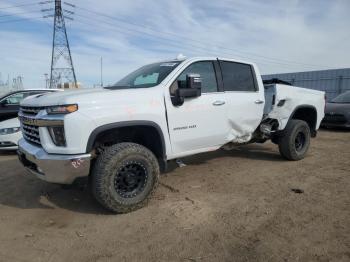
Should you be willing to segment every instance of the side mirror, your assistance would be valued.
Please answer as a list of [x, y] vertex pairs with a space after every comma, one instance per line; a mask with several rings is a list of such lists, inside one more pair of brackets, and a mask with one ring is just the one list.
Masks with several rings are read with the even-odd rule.
[[186, 89], [192, 89], [197, 91], [197, 95], [195, 96], [200, 96], [201, 94], [201, 85], [202, 81], [201, 80], [201, 76], [198, 74], [188, 74], [186, 77]]
[[188, 74], [186, 77], [186, 82], [184, 81], [178, 83], [178, 88], [175, 93], [174, 103], [177, 105], [181, 105], [184, 103], [184, 99], [187, 98], [192, 98], [201, 96], [201, 78], [199, 74]]

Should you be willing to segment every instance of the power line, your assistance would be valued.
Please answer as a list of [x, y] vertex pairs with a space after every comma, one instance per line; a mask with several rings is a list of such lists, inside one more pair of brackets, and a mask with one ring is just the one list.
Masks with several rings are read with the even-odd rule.
[[[7, 7], [1, 7], [0, 10], [15, 8], [19, 7], [28, 6], [40, 4], [42, 2], [34, 2], [30, 3], [21, 3], [23, 4], [14, 5]], [[52, 2], [50, 1], [45, 1], [48, 2]]]
[[[127, 24], [139, 27], [142, 27], [142, 29], [146, 29], [154, 32], [158, 34], [165, 34], [179, 38], [185, 39], [189, 41], [194, 42], [208, 46], [206, 45], [208, 44], [201, 41], [187, 37], [173, 33], [169, 32], [160, 31], [149, 27], [145, 28], [145, 26], [134, 22], [126, 21], [123, 19], [118, 18], [107, 15], [100, 12], [93, 11], [83, 7], [79, 7], [79, 10], [82, 10], [100, 16]], [[249, 55], [255, 57], [259, 57], [272, 62], [277, 62], [287, 64], [285, 63], [291, 64], [300, 65], [308, 67], [327, 67], [325, 66], [318, 65], [312, 64], [308, 64], [289, 60], [285, 60], [271, 57], [264, 56], [259, 54], [255, 54], [250, 52], [240, 51], [225, 47], [224, 46], [216, 45], [215, 47], [219, 49], [223, 49], [229, 51], [234, 52], [238, 54], [241, 53]]]
[[[172, 46], [181, 49], [181, 51], [186, 50], [195, 51], [202, 54], [215, 56], [218, 54], [217, 53], [204, 47], [189, 44], [194, 48], [190, 48], [187, 46], [175, 41], [169, 41], [169, 39], [168, 39], [157, 37], [157, 39], [162, 41], [166, 43], [165, 44], [164, 47], [168, 46]], [[135, 31], [128, 29], [124, 29], [116, 28], [114, 24], [111, 24], [107, 22], [103, 22], [105, 24], [111, 26], [110, 30], [118, 32], [124, 34], [131, 34], [136, 35], [134, 34], [140, 35], [135, 32]], [[229, 53], [221, 52], [221, 54], [230, 56], [234, 56], [240, 59], [244, 60], [249, 59], [247, 60], [251, 60], [251, 58], [244, 57], [240, 55], [235, 55], [231, 53]], [[76, 20], [76, 22], [86, 25], [93, 26], [99, 26], [100, 24], [99, 25], [91, 23], [85, 22], [87, 21]], [[282, 64], [279, 66], [281, 66], [295, 70], [296, 65], [290, 65]], [[271, 65], [273, 63], [260, 60], [256, 63], [267, 65]], [[154, 40], [154, 35], [144, 34], [143, 33], [143, 37], [149, 37]], [[90, 20], [91, 22], [91, 18], [86, 18]], [[94, 20], [97, 21], [101, 22], [100, 20]], [[169, 52], [169, 48], [167, 51]], [[125, 30], [127, 31], [122, 31]]]
[[36, 13], [41, 12], [36, 10], [34, 11], [30, 11], [15, 13], [4, 15], [0, 15], [0, 18], [3, 17], [15, 16], [19, 15], [32, 13]]
[[[227, 50], [235, 53], [230, 53], [230, 55], [234, 55], [245, 59], [258, 60], [258, 59], [252, 57], [259, 57], [261, 63], [270, 64], [276, 64], [289, 67], [298, 65], [306, 68], [311, 67], [321, 67], [318, 65], [306, 64], [298, 62], [292, 61], [273, 58], [252, 53], [248, 52], [240, 51], [221, 46], [211, 46], [217, 49], [223, 50]], [[198, 43], [202, 45], [208, 46], [207, 43], [173, 33], [161, 31], [156, 30], [152, 28], [142, 26], [142, 31], [128, 28], [124, 28], [125, 30], [130, 31], [134, 31], [140, 33], [144, 35], [146, 34], [154, 38], [163, 39], [167, 41], [180, 41], [176, 39], [170, 39], [167, 37], [159, 37], [162, 35], [174, 36], [178, 38], [186, 39], [187, 41], [194, 42]], [[86, 12], [92, 13], [102, 17], [117, 21], [129, 25], [140, 27], [140, 25], [134, 22], [126, 21], [123, 19], [112, 17], [108, 15], [81, 7], [79, 7], [79, 10], [83, 10]], [[39, 4], [44, 4], [51, 3], [54, 1], [44, 1], [40, 2], [30, 3], [8, 7], [6, 8], [11, 8], [28, 5]], [[24, 20], [28, 20], [28, 18], [19, 19], [0, 21], [0, 23], [7, 23], [16, 22]], [[203, 48], [196, 45], [186, 43], [196, 48]], [[99, 21], [103, 22], [111, 26], [115, 25], [105, 21]], [[86, 18], [90, 20], [92, 18], [81, 15], [75, 14], [77, 15]], [[145, 31], [145, 29], [156, 33], [156, 35]], [[70, 6], [75, 7], [75, 6], [65, 2], [65, 4]], [[241, 54], [249, 54], [249, 56], [243, 55]], [[5, 7], [1, 9], [6, 9]], [[4, 16], [9, 16], [8, 14]], [[223, 53], [222, 51], [219, 52]]]
[[[115, 24], [105, 21], [99, 20], [95, 18], [96, 19], [93, 20], [98, 22], [103, 23], [112, 27], [112, 30], [122, 33], [126, 33], [124, 32], [127, 31], [127, 33], [138, 34], [142, 34], [143, 37], [148, 36], [152, 38], [152, 39], [156, 38], [161, 40], [166, 41], [166, 45], [174, 46], [179, 47], [183, 49], [194, 50], [192, 49], [186, 48], [179, 40], [166, 38], [159, 35], [159, 34], [155, 35], [151, 34], [152, 33], [126, 28], [117, 28], [116, 29]], [[276, 62], [265, 61], [259, 58], [254, 60], [259, 60], [259, 63], [262, 64], [268, 65], [273, 64], [278, 64], [278, 65], [286, 67], [295, 69], [296, 65], [292, 65], [284, 63]], [[241, 59], [245, 59], [252, 60], [252, 58], [238, 54], [229, 53], [220, 51], [221, 54], [223, 54], [231, 56], [235, 56]], [[213, 55], [213, 51], [209, 51], [207, 47], [204, 47], [188, 43], [187, 45], [194, 47], [197, 51], [199, 49], [203, 50], [201, 52], [205, 51], [207, 53], [211, 52]], [[90, 20], [91, 22], [91, 17], [84, 16], [82, 15], [77, 14], [75, 15], [86, 19]], [[78, 22], [93, 25], [91, 26], [96, 26], [96, 24], [93, 24], [85, 22], [78, 21]]]
[[7, 23], [17, 22], [22, 21], [29, 20], [33, 20], [42, 18], [42, 16], [38, 16], [40, 17], [34, 17], [26, 18], [16, 19], [8, 20], [0, 21], [0, 24]]

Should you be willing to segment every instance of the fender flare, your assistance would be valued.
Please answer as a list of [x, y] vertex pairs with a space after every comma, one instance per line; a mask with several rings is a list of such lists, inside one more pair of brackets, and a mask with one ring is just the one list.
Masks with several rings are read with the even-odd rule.
[[93, 148], [94, 143], [98, 135], [103, 132], [109, 130], [117, 128], [125, 127], [140, 126], [145, 126], [152, 127], [156, 129], [161, 140], [162, 150], [162, 156], [163, 160], [166, 160], [166, 149], [164, 136], [162, 130], [158, 124], [152, 121], [138, 120], [134, 121], [129, 121], [117, 122], [104, 125], [100, 126], [93, 130], [89, 137], [86, 149], [86, 152], [91, 152]]
[[317, 122], [318, 112], [315, 106], [306, 104], [301, 104], [303, 105], [299, 105], [296, 107], [295, 108], [289, 117], [287, 123], [288, 125], [288, 122], [292, 119], [296, 112], [300, 109], [313, 109], [315, 111], [316, 115], [315, 130], [310, 130], [312, 135], [312, 137], [316, 137], [317, 132], [316, 129]]

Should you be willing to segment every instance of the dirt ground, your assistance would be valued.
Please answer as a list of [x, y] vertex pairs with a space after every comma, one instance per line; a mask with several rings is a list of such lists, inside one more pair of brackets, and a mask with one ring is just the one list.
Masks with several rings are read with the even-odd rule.
[[182, 159], [187, 167], [175, 168], [161, 177], [161, 183], [154, 197], [147, 207], [126, 215], [114, 215], [107, 212], [97, 204], [88, 192], [77, 188], [64, 190], [59, 186], [47, 184], [26, 174], [14, 155], [0, 154], [0, 261], [189, 261], [350, 261], [350, 131], [321, 131], [317, 139], [313, 139], [308, 156], [300, 162], [288, 162], [281, 158], [275, 145], [270, 144], [242, 146], [230, 152], [220, 151]]

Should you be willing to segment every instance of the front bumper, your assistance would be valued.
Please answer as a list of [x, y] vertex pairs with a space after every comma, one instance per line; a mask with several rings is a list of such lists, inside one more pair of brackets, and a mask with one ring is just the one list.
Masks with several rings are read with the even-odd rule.
[[91, 155], [89, 154], [73, 155], [69, 155], [47, 154], [43, 148], [33, 145], [22, 139], [18, 142], [18, 157], [21, 162], [28, 171], [38, 177], [38, 178], [51, 183], [64, 184], [71, 184], [78, 178], [89, 176]]

